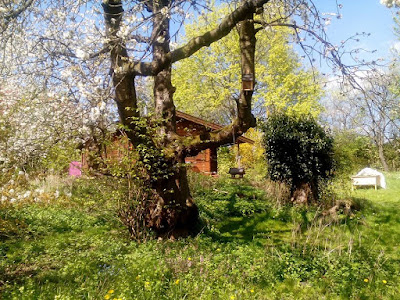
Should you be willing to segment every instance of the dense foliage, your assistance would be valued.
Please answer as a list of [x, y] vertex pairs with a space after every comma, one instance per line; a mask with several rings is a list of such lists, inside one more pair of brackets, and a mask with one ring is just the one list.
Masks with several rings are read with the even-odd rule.
[[319, 181], [330, 177], [332, 173], [334, 165], [333, 156], [333, 138], [310, 116], [304, 116], [297, 118], [283, 114], [277, 114], [269, 117], [267, 121], [263, 126], [265, 151], [269, 167], [268, 172], [269, 176], [272, 180], [286, 182], [291, 186], [293, 191], [305, 183], [313, 185], [317, 185]]
[[375, 167], [377, 159], [374, 146], [368, 137], [353, 132], [345, 131], [335, 133], [334, 142], [334, 146], [336, 169], [336, 173], [347, 175], [354, 174], [367, 166]]

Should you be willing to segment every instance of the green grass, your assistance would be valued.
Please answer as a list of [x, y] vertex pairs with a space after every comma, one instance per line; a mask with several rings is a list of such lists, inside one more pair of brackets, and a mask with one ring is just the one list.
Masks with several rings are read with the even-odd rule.
[[48, 203], [21, 203], [13, 205], [0, 204], [0, 299], [7, 299], [248, 299], [398, 299], [400, 282], [400, 209], [400, 173], [387, 174], [388, 190], [362, 189], [347, 194], [362, 208], [349, 214], [340, 214], [330, 217], [321, 217], [322, 208], [296, 208], [288, 206], [277, 206], [264, 191], [254, 187], [246, 180], [213, 179], [196, 176], [192, 178], [193, 194], [199, 206], [203, 223], [202, 232], [197, 237], [173, 242], [152, 240], [141, 244], [129, 241], [127, 232], [116, 216], [117, 202], [123, 192], [122, 183], [106, 179], [88, 179], [74, 182], [71, 187], [72, 198], [61, 197]]

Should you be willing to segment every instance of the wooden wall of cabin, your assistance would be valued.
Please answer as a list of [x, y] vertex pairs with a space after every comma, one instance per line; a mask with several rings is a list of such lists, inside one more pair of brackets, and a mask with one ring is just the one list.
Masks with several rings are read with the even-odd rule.
[[213, 174], [217, 174], [218, 170], [217, 153], [217, 149], [215, 148], [211, 148], [213, 149], [207, 149], [201, 152], [197, 155], [193, 157], [187, 157], [185, 160], [186, 163], [190, 165], [191, 169], [196, 172], [208, 174], [213, 175]]
[[[106, 164], [110, 163], [111, 164], [118, 163], [128, 151], [132, 149], [132, 146], [125, 136], [118, 135], [114, 135], [109, 142], [105, 144], [100, 152], [100, 156], [102, 163]], [[193, 171], [206, 174], [217, 174], [218, 170], [217, 152], [217, 148], [207, 149], [201, 152], [197, 155], [193, 157], [187, 157], [185, 160], [190, 166]], [[178, 119], [177, 124], [177, 134], [183, 136], [188, 136], [201, 133], [207, 130], [204, 126], [185, 119]], [[88, 169], [93, 168], [91, 161], [93, 160], [93, 153], [89, 152], [91, 147], [86, 147], [82, 155], [82, 165], [83, 169]]]

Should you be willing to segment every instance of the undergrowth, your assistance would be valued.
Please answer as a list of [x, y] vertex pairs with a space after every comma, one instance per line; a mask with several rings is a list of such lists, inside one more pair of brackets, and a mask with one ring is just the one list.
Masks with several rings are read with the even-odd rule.
[[[349, 213], [339, 209], [333, 216], [325, 214], [326, 207], [295, 207], [282, 203], [271, 197], [269, 188], [260, 188], [261, 183], [255, 184], [248, 180], [217, 179], [198, 175], [191, 175], [192, 192], [201, 213], [202, 231], [197, 237], [174, 241], [149, 240], [141, 244], [130, 241], [128, 232], [118, 218], [118, 203], [126, 191], [125, 181], [112, 178], [84, 178], [65, 183], [61, 180], [57, 187], [61, 191], [59, 197], [41, 201], [25, 199], [12, 203], [3, 201], [0, 205], [0, 299], [7, 299], [388, 299], [397, 299], [400, 285], [400, 253], [398, 242], [400, 235], [400, 218], [397, 213], [400, 207], [400, 173], [388, 175], [388, 190], [360, 190], [346, 196], [358, 207]], [[30, 181], [35, 185], [44, 183]]]

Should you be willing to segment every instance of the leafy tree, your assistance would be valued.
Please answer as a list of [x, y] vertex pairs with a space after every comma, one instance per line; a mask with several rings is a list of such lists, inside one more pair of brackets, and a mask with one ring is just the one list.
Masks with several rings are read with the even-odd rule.
[[358, 81], [358, 85], [362, 87], [361, 89], [355, 89], [350, 85], [344, 85], [340, 94], [334, 95], [329, 108], [329, 122], [334, 126], [339, 124], [339, 129], [352, 130], [360, 134], [367, 136], [374, 144], [379, 158], [380, 164], [385, 171], [389, 171], [385, 150], [385, 144], [390, 143], [398, 136], [400, 125], [399, 118], [400, 114], [399, 103], [399, 99], [400, 92], [397, 87], [398, 77], [393, 70], [383, 71], [377, 69], [363, 72], [363, 77]]
[[[304, 0], [273, 1], [269, 0], [252, 0], [230, 1], [233, 9], [219, 20], [217, 26], [174, 48], [172, 42], [179, 33], [179, 24], [183, 24], [194, 11], [199, 12], [200, 8], [213, 9], [210, 1], [164, 0], [140, 0], [132, 1], [112, 0], [96, 1], [52, 0], [34, 1], [25, 0], [22, 6], [0, 3], [0, 20], [7, 20], [7, 24], [1, 28], [0, 43], [1, 51], [4, 55], [0, 70], [1, 77], [18, 79], [20, 89], [30, 86], [37, 86], [44, 91], [50, 91], [66, 94], [71, 101], [93, 107], [103, 107], [111, 97], [115, 100], [120, 120], [145, 167], [148, 185], [156, 195], [155, 201], [147, 213], [146, 225], [152, 228], [160, 235], [174, 236], [186, 233], [198, 221], [198, 210], [190, 194], [184, 161], [186, 156], [196, 154], [205, 149], [228, 143], [256, 125], [252, 110], [253, 91], [241, 91], [236, 99], [236, 115], [231, 124], [220, 130], [208, 134], [185, 137], [176, 135], [176, 118], [174, 96], [176, 89], [172, 83], [173, 64], [190, 57], [202, 48], [209, 46], [226, 36], [233, 30], [238, 30], [238, 37], [240, 69], [239, 82], [242, 74], [248, 74], [255, 82], [255, 61], [256, 36], [271, 26], [286, 26], [296, 31], [299, 43], [311, 34], [310, 44], [321, 43], [319, 49], [332, 63], [339, 64], [340, 51], [326, 41], [324, 29], [325, 17], [321, 16], [312, 1]], [[138, 77], [153, 77], [154, 118], [142, 114], [138, 108]], [[271, 14], [265, 19], [266, 12]], [[192, 20], [198, 17], [192, 14]]]
[[284, 182], [290, 185], [291, 189], [291, 201], [295, 203], [307, 203], [313, 200], [318, 200], [318, 189], [321, 181], [331, 177], [334, 165], [333, 158], [333, 138], [310, 116], [297, 118], [283, 114], [273, 114], [263, 126], [265, 151], [269, 167], [268, 173], [271, 180]]
[[[200, 117], [225, 124], [236, 117], [235, 103], [240, 95], [240, 65], [239, 61], [240, 49], [237, 41], [239, 37], [237, 30], [232, 30], [227, 36], [194, 54], [189, 58], [176, 64], [173, 79], [173, 84], [180, 87], [174, 95], [177, 108]], [[306, 71], [302, 67], [298, 57], [289, 42], [293, 37], [290, 30], [285, 27], [276, 27], [270, 26], [263, 30], [257, 35], [255, 71], [257, 75], [256, 93], [253, 97], [253, 112], [262, 118], [267, 110], [271, 112], [285, 111], [290, 114], [312, 113], [316, 117], [321, 110], [318, 101], [322, 94], [321, 86], [316, 81], [317, 72]], [[185, 26], [186, 40], [190, 40], [199, 34], [216, 27], [220, 20], [220, 16], [230, 12], [231, 8], [226, 5], [222, 5], [196, 22]], [[271, 16], [263, 15], [266, 20]]]
[[279, 28], [273, 28], [269, 34], [272, 35], [272, 39], [268, 39], [270, 44], [268, 54], [265, 58], [267, 67], [266, 72], [260, 74], [259, 81], [265, 85], [265, 93], [263, 96], [268, 113], [285, 113], [289, 115], [301, 115], [310, 114], [316, 118], [321, 111], [319, 100], [323, 94], [319, 81], [319, 75], [317, 71], [308, 71], [303, 68], [296, 53], [288, 43], [289, 35], [287, 31]]
[[374, 164], [376, 160], [376, 150], [369, 137], [352, 131], [343, 130], [334, 134], [334, 147], [336, 168], [335, 173], [337, 175], [346, 175], [346, 179], [349, 174], [355, 175], [353, 174], [366, 166], [370, 166]]

